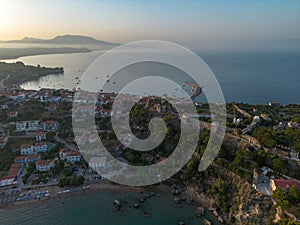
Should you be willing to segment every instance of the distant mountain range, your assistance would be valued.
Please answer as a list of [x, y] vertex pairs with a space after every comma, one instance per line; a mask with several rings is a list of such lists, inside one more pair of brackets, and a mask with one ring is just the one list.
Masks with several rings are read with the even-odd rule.
[[25, 43], [36, 44], [46, 44], [73, 45], [103, 45], [107, 46], [118, 45], [117, 43], [113, 43], [95, 39], [95, 38], [85, 36], [77, 35], [72, 35], [66, 34], [68, 35], [57, 36], [52, 39], [41, 39], [29, 37], [26, 37], [21, 40], [17, 40], [1, 41], [3, 43], [22, 43], [27, 44]]

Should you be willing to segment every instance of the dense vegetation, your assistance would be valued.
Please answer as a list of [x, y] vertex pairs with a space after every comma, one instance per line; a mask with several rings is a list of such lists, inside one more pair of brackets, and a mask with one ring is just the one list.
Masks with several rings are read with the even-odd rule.
[[63, 68], [59, 67], [55, 68], [50, 68], [38, 66], [23, 65], [25, 64], [21, 62], [11, 63], [0, 62], [0, 79], [4, 79], [8, 78], [5, 82], [6, 85], [10, 85], [22, 83], [22, 82], [36, 79], [42, 76], [48, 75], [51, 74], [60, 74], [64, 72]]

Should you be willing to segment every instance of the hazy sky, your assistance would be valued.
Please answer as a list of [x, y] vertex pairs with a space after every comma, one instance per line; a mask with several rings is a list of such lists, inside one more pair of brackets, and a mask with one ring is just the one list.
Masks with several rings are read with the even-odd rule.
[[192, 47], [211, 46], [222, 46], [265, 41], [272, 41], [290, 39], [300, 39], [300, 1], [271, 0], [227, 1], [192, 1], [184, 0], [180, 1], [172, 0], [167, 1], [119, 0], [106, 0], [102, 1], [86, 0], [0, 0], [0, 40], [19, 39], [25, 36], [44, 38], [51, 38], [57, 35], [67, 34], [78, 34], [91, 36], [99, 39], [123, 43], [143, 39], [159, 39], [172, 41]]

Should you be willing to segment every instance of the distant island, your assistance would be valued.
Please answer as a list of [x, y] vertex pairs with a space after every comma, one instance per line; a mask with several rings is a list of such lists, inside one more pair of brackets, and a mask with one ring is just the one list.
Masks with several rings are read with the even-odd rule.
[[19, 84], [23, 82], [33, 80], [39, 78], [39, 77], [51, 74], [60, 74], [64, 73], [64, 71], [62, 67], [50, 68], [38, 66], [25, 65], [25, 64], [21, 62], [11, 63], [0, 62], [0, 89], [10, 85]]
[[[91, 50], [102, 50], [109, 49], [120, 44], [109, 42], [100, 40], [90, 37], [78, 35], [68, 35], [57, 36], [51, 39], [41, 39], [29, 37], [26, 37], [20, 40], [16, 40], [0, 41], [1, 46], [0, 51], [0, 60], [9, 59], [13, 59], [26, 56], [38, 55], [53, 54], [79, 53], [91, 52]], [[14, 44], [22, 44], [22, 48], [21, 46], [15, 47]]]
[[119, 45], [119, 44], [96, 39], [91, 37], [84, 36], [78, 35], [72, 35], [68, 34], [66, 35], [57, 36], [51, 39], [41, 39], [29, 37], [26, 37], [20, 40], [18, 40], [0, 41], [0, 43], [4, 43], [33, 44], [45, 44], [74, 45], [104, 45], [108, 46]]
[[58, 54], [77, 53], [81, 53], [90, 52], [92, 51], [86, 48], [75, 48], [63, 47], [61, 48], [0, 48], [0, 60], [9, 59], [15, 59], [20, 57], [36, 55], [54, 54]]

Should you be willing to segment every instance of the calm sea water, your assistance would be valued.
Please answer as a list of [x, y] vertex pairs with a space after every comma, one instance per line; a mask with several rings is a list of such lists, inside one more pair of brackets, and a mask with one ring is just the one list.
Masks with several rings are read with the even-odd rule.
[[[232, 52], [198, 53], [213, 71], [221, 86], [226, 101], [245, 102], [255, 104], [266, 104], [270, 101], [277, 101], [283, 104], [296, 103], [300, 103], [300, 52]], [[24, 83], [22, 87], [26, 89], [53, 88], [66, 88], [71, 89], [75, 87], [77, 82], [76, 77], [80, 78], [88, 66], [105, 51], [96, 51], [98, 52], [71, 54], [51, 55], [33, 56], [23, 57], [13, 60], [5, 60], [8, 62], [21, 61], [26, 64], [47, 66], [54, 67], [59, 66], [64, 68], [66, 72], [62, 75], [50, 75], [34, 81]], [[176, 78], [176, 73], [171, 75]]]
[[[135, 209], [132, 205], [138, 201], [139, 194], [129, 193], [120, 194], [115, 192], [99, 191], [100, 192], [87, 193], [64, 199], [59, 199], [32, 205], [11, 209], [0, 210], [1, 225], [42, 225], [40, 224], [51, 225], [55, 224], [60, 225], [68, 224], [77, 225], [137, 225], [177, 225], [179, 220], [183, 220], [187, 225], [199, 225], [203, 224], [203, 218], [197, 218], [194, 214], [195, 210], [194, 206], [183, 203], [178, 205], [173, 202], [173, 197], [168, 194], [159, 194], [146, 200], [145, 204], [142, 204], [140, 209]], [[114, 199], [119, 199], [124, 205], [120, 211], [116, 211], [113, 205]], [[206, 212], [205, 217], [211, 220], [215, 224], [219, 224], [210, 212]]]

